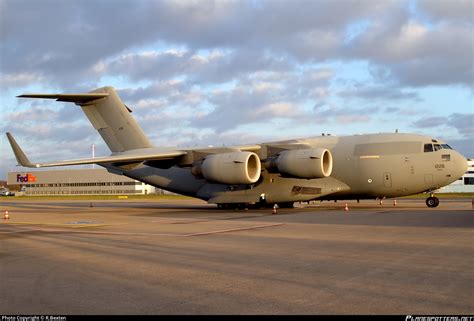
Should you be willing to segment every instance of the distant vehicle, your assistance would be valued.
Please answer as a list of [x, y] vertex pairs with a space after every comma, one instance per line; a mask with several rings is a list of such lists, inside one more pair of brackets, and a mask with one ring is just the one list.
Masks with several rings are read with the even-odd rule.
[[425, 192], [430, 194], [426, 201], [428, 207], [438, 207], [439, 201], [432, 192], [459, 179], [466, 171], [467, 163], [464, 157], [439, 139], [413, 134], [390, 133], [347, 136], [343, 137], [325, 136], [230, 147], [202, 147], [182, 148], [153, 146], [131, 114], [131, 110], [123, 103], [113, 87], [103, 87], [88, 93], [72, 94], [29, 94], [18, 96], [26, 98], [47, 98], [65, 102], [73, 102], [80, 107], [113, 153], [109, 156], [85, 159], [39, 163], [31, 162], [9, 132], [7, 136], [19, 164], [25, 167], [39, 168], [40, 167], [97, 164], [104, 167], [110, 172], [126, 176], [169, 191], [202, 199], [215, 204], [222, 208], [250, 206], [270, 206], [277, 203], [280, 207], [292, 207], [294, 202], [316, 200], [370, 199], [403, 196]]
[[0, 196], [15, 196], [15, 193], [10, 191], [9, 190], [5, 188], [1, 188], [0, 191]]

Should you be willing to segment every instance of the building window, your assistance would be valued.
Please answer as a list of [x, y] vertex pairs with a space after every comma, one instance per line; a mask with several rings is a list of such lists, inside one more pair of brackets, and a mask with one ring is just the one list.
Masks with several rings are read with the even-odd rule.
[[474, 177], [464, 177], [464, 185], [474, 185]]

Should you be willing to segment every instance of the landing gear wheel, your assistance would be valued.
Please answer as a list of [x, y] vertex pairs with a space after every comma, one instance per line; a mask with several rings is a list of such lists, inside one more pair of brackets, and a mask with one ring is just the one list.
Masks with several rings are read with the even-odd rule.
[[278, 206], [281, 208], [294, 208], [294, 202], [281, 202], [283, 203], [278, 203]]
[[221, 203], [217, 205], [218, 209], [229, 210], [244, 210], [249, 208], [249, 204], [243, 203]]
[[426, 199], [426, 205], [429, 207], [437, 207], [439, 204], [439, 199], [437, 197], [431, 196]]
[[219, 203], [221, 204], [217, 204], [218, 208], [218, 209], [227, 210], [236, 208], [237, 206], [236, 204], [228, 203]]

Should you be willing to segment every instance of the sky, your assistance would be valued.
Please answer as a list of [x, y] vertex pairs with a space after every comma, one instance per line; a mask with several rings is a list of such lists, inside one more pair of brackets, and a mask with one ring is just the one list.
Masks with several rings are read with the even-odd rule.
[[123, 0], [104, 1], [87, 0], [0, 0], [0, 133], [0, 179], [4, 179], [7, 172], [19, 169], [4, 133], [11, 132], [33, 162], [91, 157], [91, 144], [95, 145], [96, 157], [111, 153], [78, 106], [53, 101], [20, 99], [15, 96], [26, 93], [71, 93], [86, 92], [102, 86], [114, 86], [150, 139], [156, 146], [216, 146], [253, 143], [316, 136], [326, 133], [340, 136], [364, 133], [399, 132], [417, 133], [443, 139], [467, 157], [474, 157], [474, 4], [471, 0], [396, 1], [360, 0], [181, 1]]

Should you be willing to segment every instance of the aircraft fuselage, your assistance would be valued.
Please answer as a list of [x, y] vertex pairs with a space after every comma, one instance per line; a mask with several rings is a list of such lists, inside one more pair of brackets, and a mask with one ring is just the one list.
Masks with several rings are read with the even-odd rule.
[[[194, 176], [189, 166], [175, 166], [165, 169], [143, 165], [129, 171], [108, 167], [112, 171], [117, 172], [166, 190], [199, 198], [218, 204], [233, 203], [257, 203], [263, 199], [269, 203], [282, 203], [320, 199], [356, 199], [394, 197], [435, 190], [456, 180], [463, 175], [467, 165], [464, 157], [439, 140], [419, 135], [395, 133], [397, 134], [375, 134], [338, 137], [334, 136], [325, 136], [261, 144], [261, 149], [256, 152], [262, 161], [262, 171], [260, 180], [256, 184], [246, 185], [232, 185], [213, 183]], [[303, 148], [302, 146], [311, 148], [320, 147], [330, 149], [333, 159], [333, 169], [330, 177], [311, 179], [304, 179], [284, 176], [279, 173], [272, 173], [265, 165], [265, 160], [277, 154], [282, 150]]]

